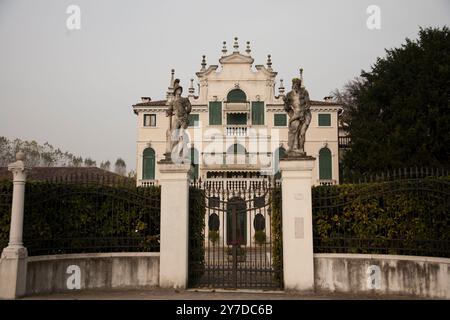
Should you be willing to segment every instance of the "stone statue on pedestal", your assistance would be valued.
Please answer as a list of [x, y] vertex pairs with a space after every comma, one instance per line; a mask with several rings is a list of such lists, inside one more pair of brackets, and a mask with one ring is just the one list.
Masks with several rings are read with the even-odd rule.
[[284, 98], [284, 108], [289, 116], [288, 148], [287, 153], [287, 157], [305, 157], [306, 153], [304, 149], [306, 131], [309, 126], [311, 119], [309, 92], [302, 86], [302, 80], [298, 78], [294, 78], [292, 81], [292, 90]]
[[189, 115], [192, 109], [191, 104], [188, 98], [181, 97], [183, 89], [179, 84], [179, 79], [175, 79], [174, 83], [172, 100], [169, 103], [168, 108], [165, 115], [169, 117], [169, 127], [166, 136], [167, 142], [166, 153], [166, 157], [165, 161], [179, 162], [183, 162], [188, 158], [187, 138], [185, 135], [185, 131], [188, 127], [189, 123]]

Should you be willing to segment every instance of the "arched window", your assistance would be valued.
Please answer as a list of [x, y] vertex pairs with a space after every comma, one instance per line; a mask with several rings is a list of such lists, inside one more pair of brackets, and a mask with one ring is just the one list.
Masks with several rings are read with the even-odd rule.
[[198, 179], [199, 175], [199, 154], [197, 150], [198, 149], [192, 148], [190, 150], [189, 157], [191, 162], [191, 166], [193, 166], [193, 169], [191, 173], [191, 179], [195, 180]]
[[227, 102], [246, 102], [247, 100], [246, 95], [243, 90], [238, 89], [234, 89], [230, 91], [227, 96]]
[[155, 151], [151, 148], [146, 148], [143, 152], [143, 169], [142, 178], [145, 179], [151, 180], [155, 179]]
[[327, 148], [322, 148], [319, 152], [319, 179], [322, 180], [331, 180], [332, 178], [332, 158], [331, 151]]
[[246, 151], [245, 147], [240, 144], [234, 144], [230, 146], [227, 151], [227, 154], [246, 154]]
[[281, 173], [279, 167], [279, 161], [286, 155], [286, 151], [285, 148], [281, 147], [279, 147], [276, 152], [275, 155], [275, 159], [274, 163], [275, 167], [275, 179], [280, 179], [281, 177]]

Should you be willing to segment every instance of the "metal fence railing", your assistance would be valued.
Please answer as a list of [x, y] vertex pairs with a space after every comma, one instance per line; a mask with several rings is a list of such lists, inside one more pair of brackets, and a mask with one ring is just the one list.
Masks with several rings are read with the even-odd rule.
[[312, 196], [314, 240], [314, 251], [318, 252], [399, 254], [412, 255], [450, 257], [450, 179], [443, 177], [405, 178], [404, 179], [346, 185], [312, 187]]

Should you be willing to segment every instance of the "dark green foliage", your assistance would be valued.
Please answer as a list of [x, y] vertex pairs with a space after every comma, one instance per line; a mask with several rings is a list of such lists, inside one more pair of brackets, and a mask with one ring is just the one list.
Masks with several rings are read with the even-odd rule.
[[319, 186], [313, 188], [313, 226], [315, 242], [314, 248], [315, 252], [381, 253], [392, 254], [402, 254], [450, 257], [450, 179], [447, 177], [404, 180], [374, 183], [330, 186]]
[[282, 197], [281, 188], [275, 186], [272, 191], [272, 196], [271, 203], [272, 207], [271, 218], [271, 230], [272, 252], [272, 262], [273, 268], [275, 272], [275, 280], [282, 283], [283, 267], [282, 235]]
[[266, 235], [265, 231], [261, 230], [256, 230], [254, 236], [256, 242], [261, 245], [265, 243], [266, 241]]
[[450, 167], [450, 30], [445, 27], [441, 29], [420, 29], [418, 41], [408, 40], [399, 48], [388, 50], [385, 58], [378, 58], [371, 71], [361, 73], [362, 80], [352, 86], [351, 95], [352, 105], [349, 110], [348, 129], [351, 139], [351, 148], [344, 156], [344, 171], [356, 171], [362, 173], [377, 172], [394, 168], [416, 166]]
[[208, 237], [210, 242], [214, 244], [217, 244], [219, 240], [219, 231], [215, 230], [209, 230]]
[[191, 186], [189, 189], [189, 281], [194, 281], [199, 278], [203, 273], [205, 264], [204, 257], [205, 248], [204, 248], [205, 208], [206, 207], [205, 200], [205, 195], [203, 190]]
[[[27, 248], [30, 255], [119, 251], [159, 251], [160, 199], [160, 187], [154, 187], [146, 188], [109, 186], [93, 184], [26, 182], [24, 218], [24, 244]], [[0, 204], [0, 241], [6, 238], [9, 231], [9, 224], [10, 208], [4, 203]], [[8, 183], [3, 183], [0, 188], [7, 188]]]

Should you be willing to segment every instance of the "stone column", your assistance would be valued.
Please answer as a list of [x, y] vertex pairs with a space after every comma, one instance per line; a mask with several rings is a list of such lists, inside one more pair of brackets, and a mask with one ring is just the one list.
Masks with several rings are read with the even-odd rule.
[[160, 173], [161, 197], [160, 251], [160, 277], [159, 285], [163, 288], [178, 288], [183, 289], [187, 287], [188, 275], [188, 251], [189, 197], [189, 176], [190, 164], [174, 164], [168, 161], [163, 160], [158, 163]]
[[309, 291], [314, 290], [313, 238], [312, 223], [312, 200], [311, 196], [312, 174], [312, 170], [314, 166], [315, 158], [306, 156], [304, 157], [289, 157], [280, 161], [280, 167], [282, 178], [282, 221], [283, 243], [283, 262], [284, 286], [286, 290]]
[[0, 298], [13, 299], [25, 295], [26, 289], [27, 257], [27, 250], [23, 245], [22, 234], [23, 236], [24, 202], [26, 174], [26, 169], [23, 161], [25, 156], [21, 151], [16, 156], [16, 162], [12, 163], [8, 166], [8, 170], [13, 173], [13, 192], [11, 216], [9, 244], [2, 252], [0, 262]]

